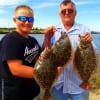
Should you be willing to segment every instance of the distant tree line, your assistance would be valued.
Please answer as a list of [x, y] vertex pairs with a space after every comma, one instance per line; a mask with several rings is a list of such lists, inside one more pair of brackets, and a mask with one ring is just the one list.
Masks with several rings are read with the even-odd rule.
[[[15, 31], [15, 28], [0, 28], [0, 34], [5, 34], [9, 32]], [[38, 27], [34, 28], [31, 30], [32, 35], [33, 34], [42, 34], [44, 29], [40, 28], [36, 28]], [[92, 34], [100, 34], [100, 32], [92, 31]]]
[[[0, 28], [0, 34], [5, 34], [9, 32], [15, 31], [15, 28]], [[32, 35], [33, 34], [42, 34], [44, 29], [40, 28], [36, 28], [38, 27], [34, 28], [31, 30]]]
[[92, 34], [100, 34], [100, 32], [92, 31]]

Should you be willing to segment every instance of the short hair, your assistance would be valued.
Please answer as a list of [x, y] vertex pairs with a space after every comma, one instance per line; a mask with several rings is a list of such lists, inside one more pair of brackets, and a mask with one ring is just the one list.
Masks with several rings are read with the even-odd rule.
[[26, 5], [20, 5], [15, 8], [15, 13], [14, 13], [16, 16], [17, 11], [21, 10], [19, 9], [23, 9], [27, 11], [28, 11], [28, 12], [33, 14], [33, 9], [30, 7]]
[[72, 3], [74, 6], [75, 11], [76, 10], [76, 6], [74, 2], [70, 0], [63, 0], [60, 5], [60, 6], [63, 5], [67, 5], [68, 3]]

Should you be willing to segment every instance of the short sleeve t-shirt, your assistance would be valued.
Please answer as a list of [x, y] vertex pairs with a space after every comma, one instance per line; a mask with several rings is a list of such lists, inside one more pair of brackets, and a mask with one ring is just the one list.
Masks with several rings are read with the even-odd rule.
[[41, 51], [41, 48], [39, 44], [35, 38], [31, 36], [28, 36], [28, 38], [25, 38], [23, 37], [15, 31], [14, 32], [8, 33], [2, 38], [0, 45], [0, 77], [3, 78], [7, 79], [8, 84], [13, 84], [13, 89], [16, 88], [14, 89], [22, 88], [20, 89], [24, 91], [23, 92], [27, 91], [27, 95], [29, 92], [29, 96], [32, 92], [32, 96], [34, 93], [34, 95], [38, 93], [39, 91], [39, 87], [35, 81], [34, 78], [30, 79], [26, 78], [22, 78], [18, 77], [12, 75], [6, 62], [8, 60], [13, 59], [17, 59], [22, 60], [23, 64], [31, 67], [34, 67], [35, 61], [35, 60], [39, 55]]

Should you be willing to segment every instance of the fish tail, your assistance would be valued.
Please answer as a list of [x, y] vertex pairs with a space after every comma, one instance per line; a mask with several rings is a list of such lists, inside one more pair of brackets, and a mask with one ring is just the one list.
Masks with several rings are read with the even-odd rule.
[[46, 99], [43, 100], [51, 100], [52, 97], [49, 90], [46, 90], [44, 94], [44, 98]]
[[88, 83], [82, 82], [80, 85], [80, 87], [86, 90], [90, 90], [91, 88], [91, 87]]
[[43, 94], [40, 100], [53, 100], [49, 90], [47, 89], [46, 89]]

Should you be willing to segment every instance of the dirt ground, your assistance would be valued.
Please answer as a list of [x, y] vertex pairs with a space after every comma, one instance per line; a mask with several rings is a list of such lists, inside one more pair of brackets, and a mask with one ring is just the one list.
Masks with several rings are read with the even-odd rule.
[[95, 93], [93, 92], [90, 93], [90, 99], [88, 100], [100, 100], [100, 90], [96, 91]]

